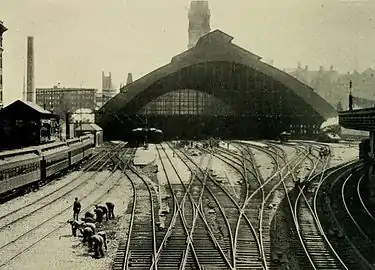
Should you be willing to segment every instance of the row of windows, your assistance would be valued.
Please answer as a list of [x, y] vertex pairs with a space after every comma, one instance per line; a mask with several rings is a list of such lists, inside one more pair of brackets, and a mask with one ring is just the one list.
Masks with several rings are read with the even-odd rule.
[[[76, 106], [80, 107], [84, 106], [93, 107], [95, 103], [94, 102], [90, 102], [84, 101], [86, 102], [69, 102], [69, 105], [72, 106]], [[43, 104], [50, 105], [59, 105], [62, 103], [59, 101], [45, 101], [37, 100], [36, 103], [43, 107], [45, 105]]]
[[34, 171], [39, 169], [40, 168], [40, 164], [39, 162], [35, 162], [35, 163], [25, 165], [14, 168], [11, 168], [0, 171], [0, 181], [7, 180], [14, 177], [18, 175], [26, 174]]
[[[94, 100], [95, 98], [95, 96], [86, 96], [81, 95], [83, 96], [78, 96], [66, 97], [67, 100]], [[58, 96], [38, 96], [37, 94], [36, 99], [39, 100], [58, 100], [65, 99], [64, 97]]]
[[195, 90], [187, 89], [183, 89], [171, 92], [170, 92], [163, 95], [154, 100], [141, 109], [139, 113], [141, 114], [182, 115], [200, 115], [204, 114], [209, 115], [227, 115], [233, 113], [229, 105], [222, 102], [218, 99], [206, 93], [203, 93]]
[[78, 148], [80, 149], [76, 149], [72, 151], [71, 150], [71, 155], [72, 157], [76, 155], [81, 153], [82, 152], [82, 148]]
[[307, 134], [311, 133], [314, 134], [319, 134], [318, 126], [314, 125], [311, 126], [307, 125], [294, 125], [292, 123], [289, 127], [290, 133], [293, 134]]
[[66, 159], [67, 159], [67, 155], [65, 154], [61, 154], [63, 155], [59, 155], [55, 157], [51, 158], [46, 161], [46, 165], [49, 166], [53, 164], [57, 163]]

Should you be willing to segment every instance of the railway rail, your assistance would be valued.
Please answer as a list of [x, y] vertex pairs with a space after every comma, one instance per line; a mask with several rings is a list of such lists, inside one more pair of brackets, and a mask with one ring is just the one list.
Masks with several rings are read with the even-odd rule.
[[360, 178], [361, 171], [351, 172], [345, 177], [341, 177], [335, 180], [330, 187], [330, 202], [329, 206], [332, 211], [332, 215], [337, 227], [342, 231], [344, 238], [354, 252], [363, 270], [364, 269], [373, 269], [373, 265], [375, 262], [373, 257], [373, 253], [375, 250], [375, 245], [373, 241], [373, 233], [370, 229], [373, 223], [371, 219], [360, 205], [360, 201], [356, 192], [356, 185]]
[[[351, 171], [353, 167], [359, 168], [361, 166], [359, 162], [351, 161], [339, 166], [331, 168], [327, 171], [323, 178], [316, 187], [314, 195], [313, 206], [318, 228], [320, 231], [331, 251], [331, 255], [336, 262], [330, 264], [336, 264], [338, 268], [330, 268], [333, 269], [367, 269], [365, 268], [361, 268], [357, 255], [353, 255], [352, 250], [348, 244], [343, 241], [347, 237], [341, 227], [337, 222], [337, 219], [331, 205], [331, 199], [329, 195], [329, 190], [339, 181], [345, 181], [346, 177]], [[342, 202], [340, 208], [343, 208]]]
[[[297, 152], [289, 161], [286, 157], [284, 151], [277, 145], [268, 142], [268, 148], [240, 143], [234, 143], [238, 151], [219, 149], [208, 154], [221, 160], [236, 171], [243, 182], [239, 185], [240, 197], [235, 198], [236, 192], [230, 192], [230, 183], [219, 181], [210, 174], [210, 163], [203, 167], [181, 150], [174, 149], [168, 144], [161, 144], [157, 150], [168, 185], [165, 191], [171, 195], [167, 200], [170, 212], [167, 212], [164, 230], [156, 231], [156, 220], [155, 209], [163, 210], [161, 205], [157, 206], [153, 205], [156, 200], [149, 183], [132, 171], [130, 175], [134, 191], [132, 217], [128, 240], [120, 244], [119, 253], [115, 260], [114, 270], [127, 269], [204, 269], [209, 265], [217, 267], [214, 269], [268, 269], [271, 259], [270, 242], [268, 238], [273, 209], [268, 209], [266, 205], [275, 191], [281, 189], [285, 192], [302, 248], [309, 263], [302, 265], [308, 269], [350, 269], [344, 261], [351, 258], [341, 254], [341, 249], [337, 248], [325, 233], [325, 224], [321, 224], [318, 214], [322, 197], [318, 194], [323, 184], [333, 177], [342, 172], [342, 168], [329, 168], [329, 159], [323, 160], [305, 150], [309, 143], [302, 143], [295, 146]], [[254, 148], [267, 154], [274, 160], [274, 172], [271, 177], [263, 179], [250, 148]], [[289, 197], [290, 183], [297, 183], [295, 172], [307, 159], [311, 163], [309, 174], [297, 189], [296, 198]], [[169, 147], [191, 172], [192, 176], [188, 183], [184, 183], [165, 146]], [[150, 205], [151, 213], [136, 216], [135, 212], [145, 210], [137, 204], [141, 200]], [[148, 192], [141, 195], [135, 189], [141, 190], [146, 184]], [[179, 184], [171, 183], [170, 178], [178, 179]], [[314, 174], [320, 165], [322, 167], [320, 173]], [[221, 224], [221, 228], [216, 227], [215, 222]], [[139, 232], [135, 227], [140, 224]], [[258, 185], [254, 188], [254, 179]], [[132, 252], [137, 249], [138, 255]], [[340, 249], [340, 255], [335, 251]]]
[[154, 205], [155, 191], [151, 188], [149, 183], [144, 178], [133, 166], [129, 166], [121, 159], [124, 157], [119, 157], [123, 165], [123, 173], [131, 183], [133, 190], [133, 201], [131, 209], [131, 217], [127, 241], [120, 241], [118, 249], [112, 267], [113, 270], [133, 269], [149, 269], [156, 257], [156, 243], [155, 220]]
[[[68, 217], [67, 213], [71, 208], [71, 204], [69, 206], [61, 210], [52, 216], [45, 219], [34, 226], [33, 224], [31, 228], [27, 228], [27, 231], [15, 238], [9, 238], [0, 248], [0, 258], [3, 258], [0, 262], [0, 269], [5, 267], [15, 259], [25, 253], [51, 235], [67, 225], [66, 222], [61, 222], [61, 217]], [[101, 199], [108, 195], [109, 192], [115, 188], [117, 183], [120, 181], [121, 177], [110, 181], [104, 181], [111, 178], [117, 168], [118, 164], [116, 164], [112, 173], [103, 181], [107, 184], [90, 190], [81, 200], [88, 198], [92, 200], [85, 209], [81, 211], [87, 211], [96, 204], [101, 201]], [[102, 189], [105, 191], [100, 192], [101, 196], [90, 196]], [[43, 226], [48, 225], [50, 226]]]
[[[216, 265], [216, 267], [225, 267], [221, 269], [231, 269], [232, 267], [230, 262], [231, 254], [228, 246], [223, 248], [220, 244], [217, 238], [217, 232], [213, 231], [209, 224], [209, 219], [206, 217], [211, 214], [206, 211], [204, 206], [203, 195], [205, 195], [205, 201], [208, 199], [219, 207], [218, 212], [221, 212], [221, 218], [225, 219], [225, 215], [220, 207], [220, 202], [216, 199], [214, 194], [207, 187], [210, 164], [210, 158], [205, 170], [202, 174], [196, 173], [192, 170], [192, 177], [188, 188], [183, 182], [179, 175], [177, 170], [170, 158], [164, 147], [161, 144], [161, 148], [167, 158], [170, 165], [179, 179], [180, 183], [184, 190], [179, 194], [187, 194], [188, 197], [192, 206], [193, 211], [189, 211], [184, 214], [184, 219], [193, 221], [188, 226], [188, 238], [186, 239], [190, 245], [194, 250], [194, 258], [199, 269], [202, 269], [202, 266], [207, 265]], [[182, 265], [183, 267], [188, 262], [189, 256], [189, 250], [187, 246], [183, 254]], [[186, 164], [186, 162], [179, 153], [175, 152], [180, 159]], [[178, 188], [174, 185], [170, 187], [174, 191], [178, 191]], [[184, 199], [185, 196], [180, 199]]]
[[45, 196], [35, 200], [21, 207], [6, 213], [0, 217], [0, 232], [32, 215], [41, 210], [48, 207], [59, 200], [63, 199], [70, 194], [80, 187], [87, 183], [95, 174], [87, 174], [93, 167], [97, 167], [97, 172], [101, 171], [107, 164], [111, 162], [111, 158], [115, 155], [110, 151], [115, 151], [120, 148], [114, 148], [99, 156], [90, 163], [84, 170], [71, 180], [53, 191]]
[[[249, 202], [261, 188], [275, 177], [274, 175], [272, 178], [267, 180], [265, 184], [263, 183], [261, 187], [259, 188], [252, 194], [247, 199], [245, 203], [246, 206], [244, 207], [239, 206], [233, 199], [229, 193], [225, 188], [220, 185], [218, 185], [220, 189], [229, 194], [226, 195], [231, 198], [231, 199], [238, 208], [240, 216], [241, 216], [245, 217], [246, 221], [251, 224], [250, 220], [247, 218], [246, 211], [246, 207]], [[265, 257], [263, 253], [263, 247], [259, 247], [257, 248], [260, 252], [260, 256], [255, 260], [258, 260], [258, 264], [257, 268], [259, 268], [259, 258], [263, 263], [263, 267], [266, 268], [267, 266], [267, 262]], [[258, 220], [258, 212], [257, 212], [249, 214], [254, 217], [255, 220]], [[259, 235], [262, 236], [261, 228], [260, 231], [258, 228]], [[258, 239], [255, 232], [254, 235], [255, 239]], [[245, 264], [250, 262], [248, 261], [243, 261]], [[216, 181], [212, 181], [213, 184]], [[260, 243], [257, 241], [256, 241], [256, 242]]]

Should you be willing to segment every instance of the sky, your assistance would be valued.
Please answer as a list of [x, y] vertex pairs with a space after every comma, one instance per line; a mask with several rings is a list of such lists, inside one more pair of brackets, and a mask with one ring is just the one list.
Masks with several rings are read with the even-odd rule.
[[[173, 56], [187, 49], [188, 39], [188, 16], [189, 0], [5, 0], [0, 0], [0, 19], [9, 30], [3, 34], [3, 73], [4, 101], [5, 105], [22, 96], [23, 82], [26, 66], [26, 44], [27, 36], [34, 36], [35, 52], [35, 87], [50, 87], [58, 83], [67, 87], [91, 87], [101, 89], [101, 71], [111, 72], [114, 84], [118, 87], [126, 81], [127, 74], [131, 72], [136, 79], [169, 62]], [[342, 74], [355, 69], [360, 71], [370, 67], [375, 68], [375, 1], [367, 0], [209, 0], [211, 15], [211, 30], [219, 29], [234, 37], [234, 43], [260, 56], [266, 60], [273, 60], [274, 67], [282, 68], [296, 68], [298, 61], [303, 66], [308, 65], [310, 69], [318, 69], [321, 65], [328, 69], [331, 64]]]

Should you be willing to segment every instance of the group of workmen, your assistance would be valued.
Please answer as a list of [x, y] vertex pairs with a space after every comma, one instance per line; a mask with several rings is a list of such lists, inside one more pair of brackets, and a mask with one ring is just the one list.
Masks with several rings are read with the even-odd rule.
[[115, 218], [114, 211], [115, 205], [111, 202], [105, 202], [106, 206], [102, 205], [95, 205], [95, 210], [94, 208], [95, 215], [89, 211], [85, 213], [84, 217], [79, 222], [79, 214], [81, 210], [81, 205], [77, 197], [75, 200], [73, 206], [73, 220], [67, 221], [71, 225], [72, 231], [72, 235], [76, 238], [78, 230], [83, 236], [83, 244], [88, 243], [89, 252], [94, 252], [94, 257], [97, 258], [104, 257], [103, 246], [107, 251], [107, 239], [105, 231], [97, 231], [97, 224], [101, 226], [104, 216], [107, 221]]

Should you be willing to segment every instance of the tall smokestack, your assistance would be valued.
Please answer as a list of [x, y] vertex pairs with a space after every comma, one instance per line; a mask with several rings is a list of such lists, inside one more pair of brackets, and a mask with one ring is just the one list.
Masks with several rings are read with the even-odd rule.
[[35, 80], [34, 76], [35, 76], [34, 55], [34, 37], [30, 36], [28, 37], [27, 38], [27, 85], [26, 100], [30, 102], [35, 102]]
[[128, 73], [126, 85], [127, 85], [133, 82], [132, 75], [132, 73]]
[[188, 15], [189, 23], [188, 33], [189, 39], [188, 47], [189, 49], [195, 46], [199, 39], [201, 37], [211, 31], [210, 24], [210, 12], [209, 8], [208, 1], [191, 1], [191, 4]]

